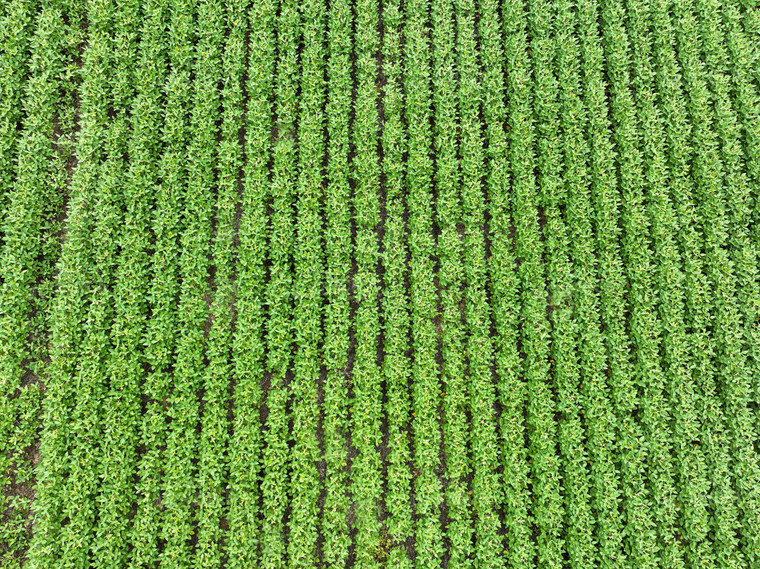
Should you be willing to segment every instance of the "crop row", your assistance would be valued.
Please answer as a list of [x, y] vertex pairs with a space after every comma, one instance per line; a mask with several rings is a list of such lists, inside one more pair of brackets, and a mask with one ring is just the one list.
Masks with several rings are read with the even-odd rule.
[[[760, 283], [757, 266], [759, 82], [753, 67], [758, 20], [753, 2], [701, 0], [359, 0], [90, 1], [77, 9], [69, 0], [45, 3], [2, 1], [0, 176], [3, 215], [0, 325], [1, 436], [6, 485], [34, 444], [43, 406], [30, 567], [363, 567], [754, 567], [760, 562], [760, 461], [757, 450]], [[57, 220], [66, 203], [65, 234]]]

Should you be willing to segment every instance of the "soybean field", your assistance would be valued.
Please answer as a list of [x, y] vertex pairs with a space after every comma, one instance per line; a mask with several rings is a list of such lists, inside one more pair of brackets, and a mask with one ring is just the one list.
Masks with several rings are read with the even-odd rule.
[[0, 567], [38, 569], [282, 569], [286, 568], [753, 569], [760, 565], [760, 6], [753, 0], [0, 0], [0, 517]]

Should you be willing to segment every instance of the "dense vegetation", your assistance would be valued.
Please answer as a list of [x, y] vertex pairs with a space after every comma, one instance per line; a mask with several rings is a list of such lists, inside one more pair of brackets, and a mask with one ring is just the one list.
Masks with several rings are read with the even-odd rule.
[[760, 5], [748, 0], [0, 0], [0, 471], [3, 488], [0, 565], [11, 568], [281, 568], [285, 567], [747, 569], [760, 567], [760, 273]]

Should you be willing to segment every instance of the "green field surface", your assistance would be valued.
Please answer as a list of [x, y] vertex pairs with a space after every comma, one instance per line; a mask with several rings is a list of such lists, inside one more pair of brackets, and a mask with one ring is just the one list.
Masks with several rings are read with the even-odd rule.
[[35, 569], [349, 569], [760, 569], [760, 3], [747, 0], [0, 0], [0, 567]]

